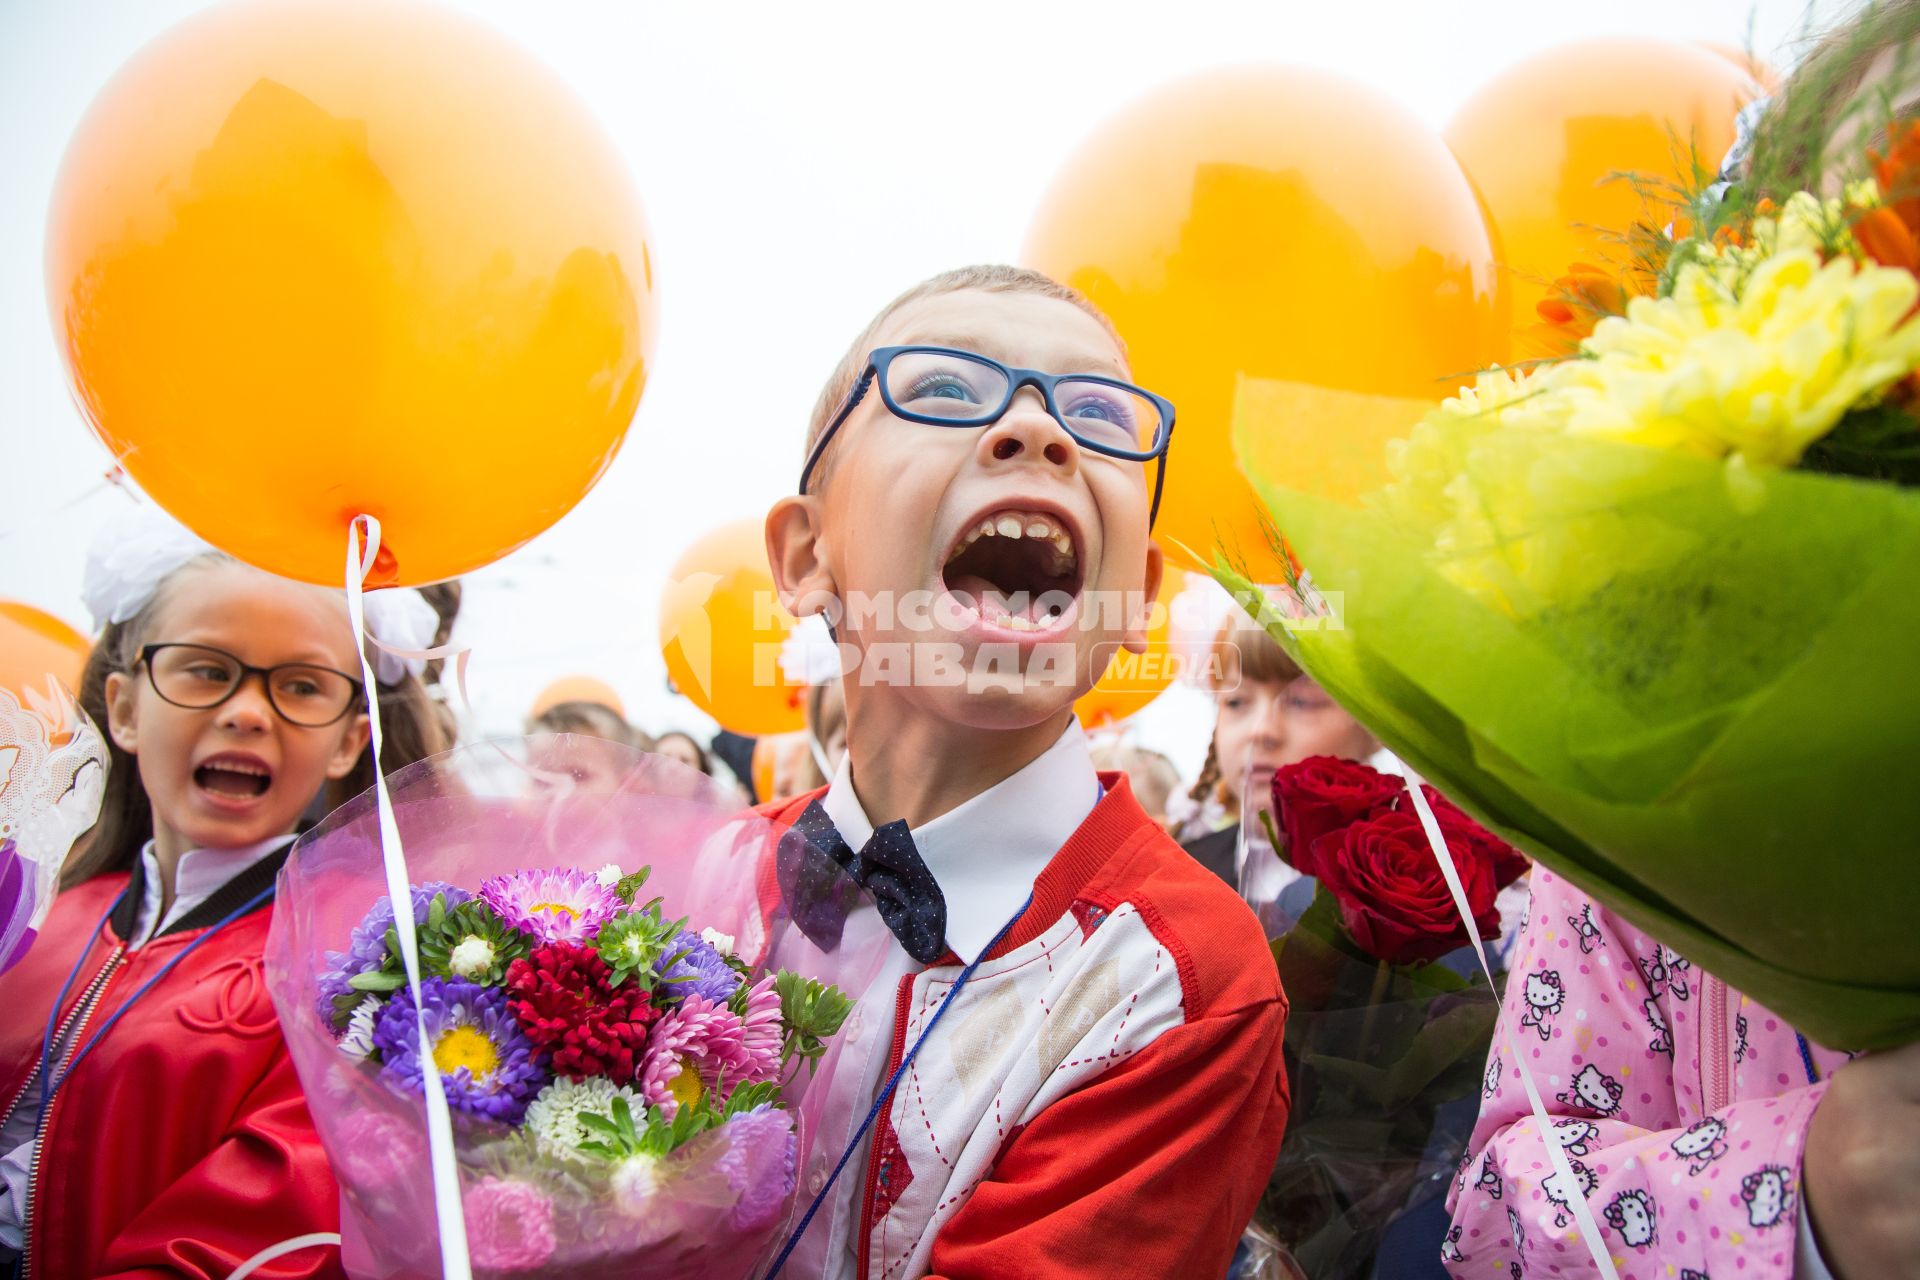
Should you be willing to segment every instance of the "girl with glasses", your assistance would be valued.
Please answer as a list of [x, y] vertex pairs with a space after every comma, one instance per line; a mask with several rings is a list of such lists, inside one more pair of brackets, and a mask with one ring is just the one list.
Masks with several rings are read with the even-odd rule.
[[[106, 623], [83, 677], [82, 704], [107, 733], [112, 753], [101, 820], [73, 861], [39, 942], [8, 977], [0, 1039], [0, 1260], [43, 1277], [142, 1273], [222, 1277], [262, 1248], [298, 1234], [338, 1230], [338, 1196], [277, 1022], [261, 967], [276, 876], [303, 812], [324, 788], [341, 800], [372, 781], [368, 720], [359, 659], [341, 593], [273, 577], [225, 557], [178, 529], [147, 527], [90, 560], [88, 598]], [[383, 703], [388, 769], [444, 748], [415, 673], [388, 658]], [[304, 1249], [256, 1273], [279, 1277], [341, 1274], [337, 1251]]]

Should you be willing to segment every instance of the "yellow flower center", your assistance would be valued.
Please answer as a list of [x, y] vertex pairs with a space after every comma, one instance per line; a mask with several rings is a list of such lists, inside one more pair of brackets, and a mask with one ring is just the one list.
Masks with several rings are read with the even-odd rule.
[[433, 1057], [436, 1068], [444, 1075], [451, 1075], [464, 1066], [476, 1082], [494, 1071], [499, 1066], [499, 1056], [491, 1040], [474, 1027], [462, 1025], [455, 1027], [442, 1035], [434, 1045]]
[[705, 1088], [698, 1071], [696, 1062], [691, 1057], [681, 1057], [680, 1062], [680, 1072], [668, 1083], [668, 1091], [679, 1106], [693, 1106], [699, 1103], [705, 1092]]
[[532, 905], [531, 914], [547, 913], [565, 917], [569, 919], [573, 918], [575, 913], [572, 907], [563, 904], [551, 902], [545, 902]]

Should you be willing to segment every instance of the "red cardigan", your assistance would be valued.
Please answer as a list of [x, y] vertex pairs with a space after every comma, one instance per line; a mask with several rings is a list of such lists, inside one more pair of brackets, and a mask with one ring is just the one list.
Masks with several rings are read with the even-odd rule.
[[[223, 928], [135, 1004], [62, 1083], [45, 1118], [28, 1225], [28, 1275], [53, 1280], [93, 1277], [224, 1277], [260, 1249], [298, 1234], [339, 1230], [338, 1191], [312, 1122], [265, 983], [261, 961], [272, 909], [265, 905]], [[63, 1021], [117, 952], [121, 958], [98, 995], [83, 1036], [90, 1041], [118, 1007], [205, 928], [176, 929], [129, 953], [119, 951], [141, 893], [135, 884], [110, 924], [94, 927], [131, 878], [118, 872], [92, 880], [58, 897], [33, 949], [5, 978], [6, 1000], [0, 1011], [0, 1104], [11, 1108], [36, 1071], [51, 1004], [77, 961], [80, 973], [60, 1012]], [[181, 923], [217, 920], [269, 884], [282, 859], [271, 857], [247, 870]], [[342, 1277], [337, 1248], [302, 1250], [255, 1272], [262, 1277]]]
[[[923, 1275], [929, 1280], [1081, 1280], [1153, 1280], [1222, 1277], [1266, 1183], [1283, 1137], [1290, 1102], [1281, 1049], [1287, 1006], [1270, 951], [1249, 908], [1141, 811], [1124, 774], [1102, 772], [1106, 795], [1033, 884], [1033, 902], [1001, 945], [989, 951], [962, 1002], [979, 991], [1031, 987], [1042, 1000], [1078, 1005], [1074, 1016], [1098, 1014], [1084, 1003], [1100, 983], [1070, 983], [1080, 952], [1099, 949], [1105, 966], [1156, 947], [1173, 961], [1140, 987], [1105, 993], [1119, 1005], [1178, 1000], [1178, 1023], [1112, 1056], [1112, 1065], [1084, 1070], [1079, 1085], [1006, 1134], [986, 1168], [963, 1168], [952, 1144], [978, 1145], [979, 1132], [942, 1132], [942, 1097], [1002, 1095], [1015, 1109], [1032, 1100], [1012, 1090], [1012, 1059], [1031, 1057], [1035, 1048], [1005, 1034], [993, 1052], [976, 1051], [976, 1072], [993, 1080], [964, 1087], [938, 1066], [958, 1053], [946, 1032], [974, 1016], [964, 1007], [937, 1030], [923, 1081], [905, 1082], [869, 1140], [880, 1161], [870, 1165], [861, 1221], [861, 1279]], [[901, 980], [901, 1010], [958, 971], [951, 952], [933, 967]], [[823, 789], [758, 809], [778, 826], [790, 826]], [[759, 867], [758, 886], [769, 924], [780, 892], [769, 858]], [[888, 1070], [900, 1064], [905, 1038], [898, 1024]]]

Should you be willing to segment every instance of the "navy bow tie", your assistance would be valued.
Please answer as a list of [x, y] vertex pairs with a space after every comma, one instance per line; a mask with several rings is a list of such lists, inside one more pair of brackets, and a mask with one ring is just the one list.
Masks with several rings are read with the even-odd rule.
[[833, 824], [818, 799], [807, 807], [777, 847], [776, 869], [781, 892], [798, 929], [825, 951], [837, 947], [851, 901], [850, 885], [858, 885], [868, 892], [889, 929], [913, 958], [928, 965], [945, 954], [946, 907], [940, 888], [915, 847], [906, 822], [897, 820], [880, 826], [857, 854]]

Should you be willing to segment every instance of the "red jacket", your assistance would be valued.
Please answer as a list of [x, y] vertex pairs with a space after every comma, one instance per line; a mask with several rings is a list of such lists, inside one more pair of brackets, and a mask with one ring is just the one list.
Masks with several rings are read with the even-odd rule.
[[[906, 1277], [1141, 1280], [1222, 1276], [1271, 1172], [1290, 1108], [1281, 1050], [1287, 1006], [1268, 945], [1247, 906], [1158, 827], [1135, 802], [1124, 774], [1101, 773], [1106, 795], [1035, 881], [1032, 904], [1000, 946], [989, 950], [952, 1011], [934, 1030], [872, 1134], [860, 1228], [862, 1280]], [[889, 1072], [902, 1060], [910, 1025], [916, 1034], [961, 968], [953, 953], [900, 983]], [[821, 790], [758, 810], [779, 825], [791, 825]], [[779, 892], [769, 861], [759, 874], [763, 910], [775, 906]], [[817, 1145], [801, 1172], [802, 1204], [815, 1189], [812, 1165], [831, 1152]]]
[[[223, 928], [138, 1001], [61, 1084], [44, 1122], [28, 1221], [28, 1275], [52, 1280], [92, 1277], [224, 1277], [258, 1250], [298, 1234], [339, 1230], [338, 1190], [316, 1134], [266, 986], [261, 959], [272, 910], [265, 905]], [[63, 1022], [105, 972], [78, 1044], [87, 1043], [120, 1005], [206, 928], [270, 884], [282, 858], [271, 857], [251, 867], [169, 931], [130, 954], [120, 947], [141, 896], [136, 884], [106, 927], [94, 927], [130, 879], [125, 872], [101, 876], [58, 897], [32, 951], [5, 977], [6, 1000], [0, 1011], [0, 1101], [10, 1108], [34, 1079], [51, 1004], [77, 962], [80, 972], [59, 1013]], [[255, 1272], [262, 1277], [342, 1276], [336, 1248], [300, 1250]]]

